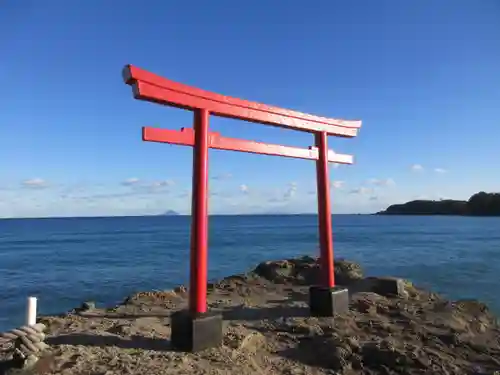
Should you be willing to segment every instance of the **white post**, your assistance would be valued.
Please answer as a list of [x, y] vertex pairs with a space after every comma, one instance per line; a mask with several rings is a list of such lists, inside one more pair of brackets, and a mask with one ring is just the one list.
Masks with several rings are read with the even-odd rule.
[[36, 324], [37, 310], [37, 298], [35, 297], [28, 297], [27, 303], [26, 318], [26, 325], [31, 326]]

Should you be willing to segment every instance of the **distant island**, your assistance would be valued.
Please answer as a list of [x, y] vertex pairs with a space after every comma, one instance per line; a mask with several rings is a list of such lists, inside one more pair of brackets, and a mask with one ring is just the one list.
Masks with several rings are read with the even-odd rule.
[[173, 210], [169, 210], [159, 216], [176, 216], [180, 215], [179, 213]]
[[416, 200], [401, 204], [395, 204], [390, 206], [384, 211], [378, 212], [377, 215], [449, 215], [472, 216], [500, 216], [500, 193], [490, 193], [480, 192], [471, 196], [468, 201], [456, 200], [441, 200], [437, 201], [431, 200]]

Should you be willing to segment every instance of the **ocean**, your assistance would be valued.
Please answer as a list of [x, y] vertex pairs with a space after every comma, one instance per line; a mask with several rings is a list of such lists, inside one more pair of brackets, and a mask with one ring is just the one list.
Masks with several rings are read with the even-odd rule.
[[[100, 305], [113, 305], [121, 301], [128, 295], [138, 291], [168, 289], [188, 282], [190, 217], [180, 216], [148, 217], [21, 219], [0, 220], [0, 332], [23, 324], [26, 299], [29, 295], [39, 297], [39, 314], [60, 313], [80, 305], [84, 301], [94, 300]], [[333, 215], [335, 256], [360, 262], [366, 274], [398, 276], [412, 280], [416, 285], [428, 287], [451, 298], [475, 298], [488, 303], [493, 310], [500, 314], [500, 302], [498, 291], [500, 279], [500, 218], [449, 217], [441, 216], [399, 216]], [[311, 215], [279, 216], [210, 216], [209, 265], [209, 278], [213, 280], [249, 270], [261, 261], [318, 254], [317, 216]]]

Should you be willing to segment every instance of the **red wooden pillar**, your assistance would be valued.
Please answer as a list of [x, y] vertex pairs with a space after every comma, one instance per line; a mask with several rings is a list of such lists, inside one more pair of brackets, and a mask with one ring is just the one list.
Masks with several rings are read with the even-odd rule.
[[193, 159], [192, 200], [190, 263], [190, 272], [189, 305], [191, 312], [196, 313], [205, 313], [207, 310], [207, 265], [208, 261], [207, 257], [208, 239], [208, 160], [209, 138], [208, 130], [209, 126], [209, 111], [205, 109], [199, 109], [194, 111], [194, 136]]
[[319, 132], [315, 134], [315, 145], [318, 149], [319, 157], [316, 163], [317, 177], [318, 216], [319, 222], [320, 257], [321, 277], [321, 282], [322, 286], [331, 288], [335, 286], [334, 273], [333, 241], [332, 226], [329, 173], [328, 152], [328, 143], [327, 145], [328, 135], [326, 132]]

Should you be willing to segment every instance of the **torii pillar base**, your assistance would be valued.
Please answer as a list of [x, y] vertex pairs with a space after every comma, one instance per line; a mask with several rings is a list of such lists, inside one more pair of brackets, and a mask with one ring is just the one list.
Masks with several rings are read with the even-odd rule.
[[310, 315], [317, 317], [331, 317], [335, 315], [346, 313], [349, 309], [349, 296], [348, 289], [340, 286], [329, 287], [317, 286], [311, 286], [309, 290], [309, 299]]
[[196, 352], [215, 347], [221, 346], [223, 338], [223, 319], [221, 314], [211, 312], [203, 313], [193, 313], [188, 310], [182, 310], [176, 312], [171, 315], [171, 344], [174, 349], [185, 352]]

